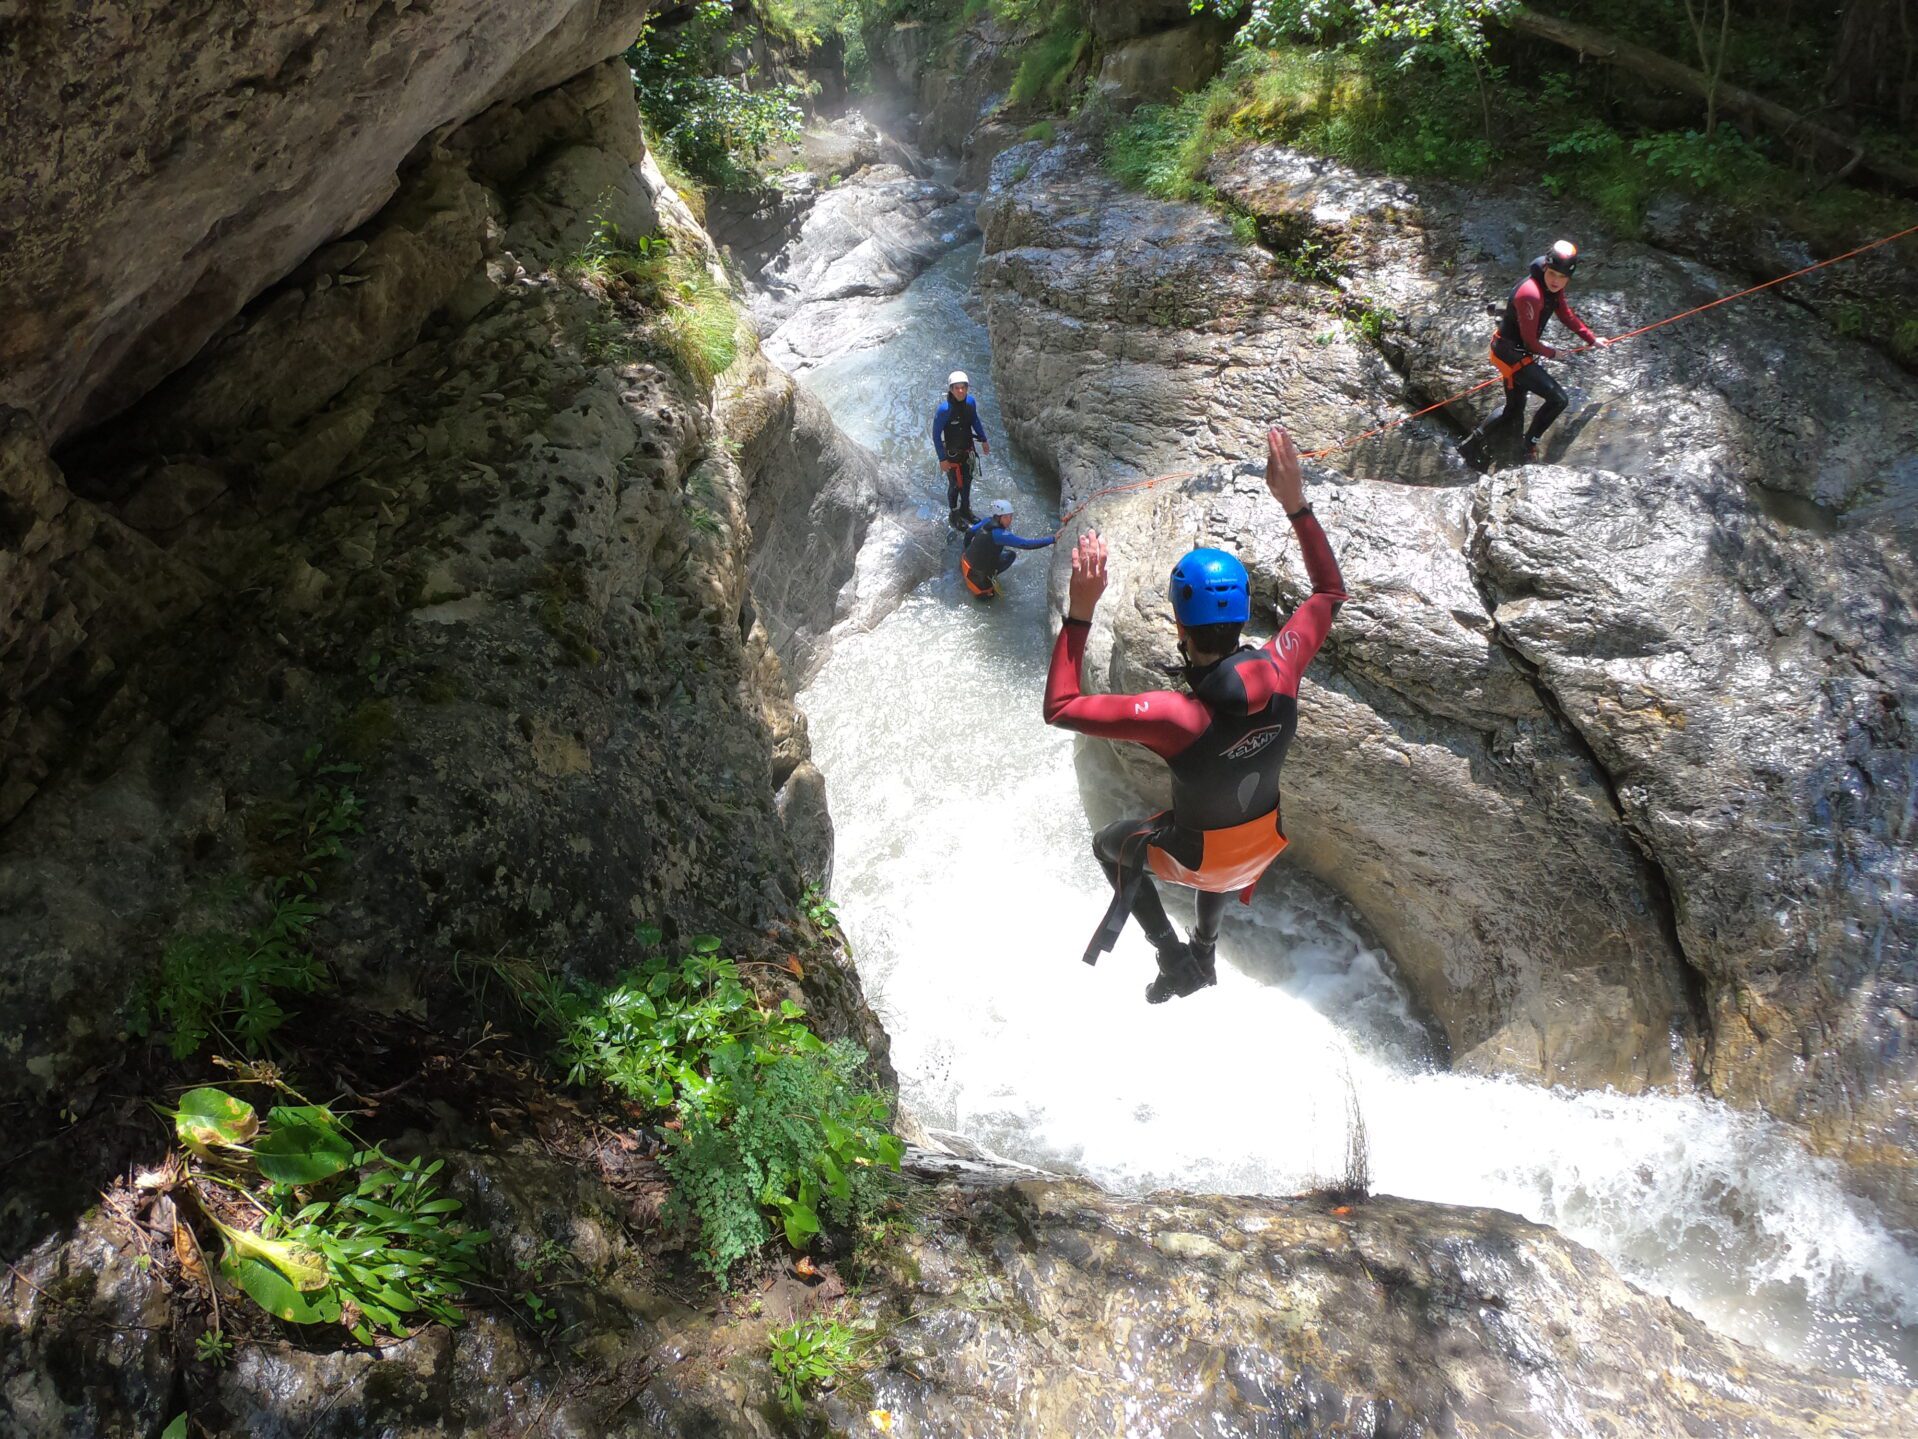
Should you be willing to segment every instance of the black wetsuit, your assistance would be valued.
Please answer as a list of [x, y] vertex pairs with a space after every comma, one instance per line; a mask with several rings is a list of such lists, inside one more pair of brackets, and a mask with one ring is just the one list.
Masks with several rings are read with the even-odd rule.
[[[1509, 297], [1493, 343], [1494, 354], [1507, 365], [1520, 365], [1506, 385], [1504, 403], [1474, 434], [1481, 438], [1508, 427], [1521, 431], [1527, 444], [1534, 443], [1565, 409], [1569, 401], [1563, 389], [1538, 360], [1557, 357], [1557, 350], [1542, 340], [1544, 325], [1555, 317], [1589, 344], [1597, 344], [1597, 337], [1573, 311], [1563, 289], [1553, 292], [1543, 279], [1547, 256], [1532, 260], [1527, 277], [1516, 286]], [[1528, 394], [1540, 395], [1544, 403], [1528, 427], [1523, 423]]]
[[996, 516], [990, 516], [973, 523], [967, 532], [967, 542], [963, 554], [967, 571], [975, 579], [976, 587], [983, 587], [1015, 562], [1018, 550], [1033, 550], [1053, 545], [1056, 537], [1050, 536], [1035, 539], [1023, 537], [995, 524]]
[[945, 469], [950, 520], [971, 524], [975, 518], [970, 505], [971, 487], [977, 472], [977, 452], [974, 447], [975, 438], [983, 443], [986, 438], [974, 399], [969, 394], [964, 401], [957, 403], [949, 392], [934, 414], [933, 433], [936, 454], [943, 467], [949, 462], [956, 462], [958, 467]]

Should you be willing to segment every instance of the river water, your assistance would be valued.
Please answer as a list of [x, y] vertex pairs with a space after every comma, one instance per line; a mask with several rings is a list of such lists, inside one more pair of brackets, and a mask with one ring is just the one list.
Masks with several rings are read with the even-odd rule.
[[1019, 534], [1050, 534], [1057, 520], [1056, 489], [1003, 444], [987, 338], [972, 280], [978, 245], [951, 253], [895, 302], [893, 338], [806, 373], [844, 430], [923, 483], [926, 544], [947, 550], [945, 567], [869, 633], [842, 635], [802, 700], [838, 834], [833, 890], [866, 990], [890, 1033], [905, 1106], [925, 1127], [953, 1132], [1011, 1159], [1085, 1176], [1111, 1189], [1292, 1194], [1342, 1178], [1357, 1110], [1375, 1192], [1520, 1212], [1594, 1248], [1643, 1288], [1668, 1297], [1722, 1332], [1809, 1366], [1909, 1385], [1918, 1375], [1918, 1256], [1779, 1126], [1698, 1098], [1581, 1093], [1454, 1075], [1436, 1066], [1390, 966], [1331, 900], [1269, 877], [1259, 903], [1227, 919], [1217, 988], [1158, 1007], [1142, 1000], [1154, 964], [1135, 926], [1096, 969], [1078, 959], [1110, 893], [1089, 852], [1088, 804], [1103, 816], [1115, 803], [1089, 762], [1082, 782], [1071, 736], [1043, 725], [1040, 708], [1051, 639], [1044, 550], [1020, 557], [990, 604], [966, 596], [930, 446], [930, 417], [951, 368], [968, 370], [993, 447], [975, 491], [974, 508], [1009, 497]]

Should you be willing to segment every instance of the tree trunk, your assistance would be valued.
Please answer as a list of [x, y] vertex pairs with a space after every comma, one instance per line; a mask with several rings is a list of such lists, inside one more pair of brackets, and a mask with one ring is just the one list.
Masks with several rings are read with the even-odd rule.
[[1914, 0], [1848, 0], [1844, 7], [1825, 89], [1832, 102], [1849, 107], [1875, 109], [1905, 128], [1918, 116], [1918, 13]]
[[[1708, 100], [1714, 90], [1712, 78], [1661, 53], [1590, 28], [1542, 14], [1521, 5], [1506, 14], [1506, 22], [1514, 31], [1573, 49], [1579, 54], [1616, 65], [1657, 83]], [[1855, 159], [1861, 169], [1906, 190], [1918, 190], [1918, 167], [1881, 155], [1866, 154], [1855, 141], [1800, 114], [1737, 86], [1716, 86], [1717, 106], [1768, 127], [1792, 142], [1811, 145], [1832, 162], [1842, 164]]]

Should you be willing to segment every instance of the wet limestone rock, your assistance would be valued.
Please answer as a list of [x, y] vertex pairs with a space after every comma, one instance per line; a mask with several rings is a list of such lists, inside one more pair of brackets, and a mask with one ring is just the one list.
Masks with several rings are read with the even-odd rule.
[[[982, 1175], [922, 1190], [914, 1227], [871, 1253], [848, 1319], [864, 1312], [877, 1336], [866, 1372], [823, 1395], [818, 1410], [833, 1433], [873, 1433], [876, 1411], [895, 1436], [1238, 1433], [1256, 1439], [1334, 1432], [1495, 1439], [1614, 1433], [1656, 1439], [1734, 1432], [1749, 1439], [1894, 1439], [1918, 1424], [1911, 1392], [1813, 1375], [1716, 1336], [1687, 1314], [1624, 1283], [1602, 1259], [1547, 1229], [1496, 1211], [1374, 1200], [1120, 1199], [1074, 1184]], [[268, 1439], [480, 1437], [537, 1417], [554, 1433], [769, 1439], [780, 1431], [766, 1352], [768, 1330], [837, 1292], [786, 1277], [770, 1287], [763, 1315], [685, 1303], [638, 1241], [629, 1199], [528, 1144], [454, 1155], [447, 1174], [514, 1274], [558, 1270], [543, 1292], [566, 1344], [539, 1343], [510, 1312], [480, 1294], [457, 1330], [435, 1327], [377, 1350], [317, 1343], [248, 1342], [224, 1370], [188, 1363], [167, 1339], [168, 1301], [156, 1279], [138, 1268], [125, 1234], [93, 1214], [66, 1243], [37, 1248], [0, 1287], [0, 1419], [21, 1439], [79, 1434], [149, 1436], [183, 1407], [206, 1433]]]
[[1131, 38], [1109, 48], [1100, 61], [1096, 82], [1097, 91], [1118, 109], [1127, 111], [1142, 103], [1165, 103], [1202, 88], [1222, 67], [1229, 35], [1225, 26], [1209, 19]]
[[[1286, 794], [1296, 856], [1351, 895], [1472, 1063], [1580, 1082], [1644, 1083], [1664, 1073], [1663, 1015], [1674, 1013], [1715, 1093], [1790, 1118], [1900, 1215], [1918, 1214], [1908, 1130], [1918, 935], [1895, 900], [1914, 884], [1911, 634], [1918, 383], [1766, 294], [1582, 360], [1557, 362], [1575, 407], [1548, 435], [1547, 460], [1482, 482], [1458, 465], [1443, 416], [1417, 421], [1327, 456], [1312, 489], [1354, 594], [1310, 678]], [[1242, 547], [1282, 612], [1303, 592], [1286, 530], [1246, 474], [1233, 481], [1205, 467], [1256, 461], [1265, 424], [1284, 418], [1308, 447], [1352, 435], [1484, 379], [1485, 304], [1499, 300], [1561, 220], [1530, 198], [1380, 180], [1272, 146], [1221, 154], [1207, 178], [1254, 221], [1264, 245], [1242, 245], [1216, 215], [1120, 192], [1071, 144], [1008, 153], [995, 168], [982, 271], [1008, 428], [1057, 467], [1068, 506], [1100, 486], [1199, 467], [1201, 478], [1098, 504], [1089, 515], [1127, 559], [1094, 682], [1115, 689], [1157, 682], [1169, 632], [1154, 578], [1184, 545], [1215, 539]], [[1615, 333], [1738, 287], [1694, 262], [1587, 233], [1574, 303], [1599, 333]], [[1629, 1029], [1610, 1057], [1593, 1052], [1593, 1031]], [[1453, 426], [1483, 417], [1485, 400], [1459, 404]]]
[[[1496, 638], [1462, 548], [1471, 510], [1470, 491], [1414, 488], [1366, 478], [1315, 491], [1352, 595], [1302, 690], [1303, 722], [1287, 768], [1286, 813], [1293, 859], [1346, 894], [1383, 939], [1423, 1007], [1440, 1022], [1460, 1062], [1552, 1081], [1640, 1088], [1672, 1078], [1670, 1029], [1689, 1027], [1683, 971], [1662, 930], [1656, 895], [1597, 772]], [[1242, 460], [1263, 454], [1261, 421], [1283, 415], [1305, 436], [1350, 417], [1349, 388], [1391, 371], [1362, 343], [1313, 344], [1326, 321], [1322, 297], [1208, 213], [1124, 193], [1064, 149], [1035, 157], [1031, 178], [1006, 188], [987, 206], [983, 281], [1008, 429], [1058, 468], [1067, 507], [1099, 487], [1199, 467], [1195, 478], [1102, 501], [1085, 517], [1115, 546], [1118, 593], [1102, 607], [1086, 669], [1090, 687], [1118, 691], [1160, 688], [1174, 656], [1171, 620], [1157, 581], [1192, 544], [1223, 544], [1246, 557], [1259, 595], [1276, 597], [1279, 610], [1255, 615], [1255, 629], [1273, 625], [1307, 590], [1288, 525]], [[1134, 746], [1117, 749], [1144, 803], [1164, 802], [1165, 766]], [[1617, 1022], [1605, 1028], [1587, 1022], [1594, 1006]]]
[[[821, 786], [771, 638], [751, 604], [752, 504], [780, 508], [779, 485], [828, 485], [797, 462], [750, 479], [723, 443], [709, 394], [678, 369], [645, 308], [620, 299], [576, 262], [607, 204], [653, 215], [672, 206], [644, 153], [625, 67], [612, 61], [524, 104], [493, 109], [424, 155], [386, 211], [251, 309], [243, 322], [142, 405], [49, 460], [12, 432], [7, 489], [34, 500], [31, 563], [8, 570], [8, 600], [61, 621], [43, 638], [11, 621], [3, 675], [39, 757], [6, 770], [16, 815], [0, 840], [0, 1037], [10, 1097], [47, 1096], [117, 1051], [130, 1002], [199, 888], [260, 861], [261, 828], [312, 745], [363, 767], [364, 831], [330, 885], [322, 946], [336, 970], [369, 995], [445, 995], [460, 954], [517, 952], [580, 974], [607, 975], [632, 959], [635, 923], [659, 925], [671, 942], [716, 931], [743, 955], [773, 945], [805, 888], [829, 867]], [[885, 1039], [854, 987], [813, 965], [821, 1027], [860, 1038], [883, 1066]], [[858, 462], [816, 411], [804, 445], [826, 465]], [[833, 595], [850, 557], [820, 555], [818, 582]], [[150, 583], [150, 610], [123, 592]]]
[[493, 106], [547, 89], [623, 49], [639, 30], [647, 0], [546, 0], [262, 8], [228, 1], [187, 8], [150, 0], [108, 11], [76, 0], [10, 8], [0, 31], [0, 66], [9, 75], [7, 121], [0, 139], [0, 243], [8, 278], [0, 309], [0, 401], [28, 412], [51, 442], [123, 408], [191, 356], [247, 303], [325, 243], [365, 222], [396, 192], [399, 169], [423, 138]]

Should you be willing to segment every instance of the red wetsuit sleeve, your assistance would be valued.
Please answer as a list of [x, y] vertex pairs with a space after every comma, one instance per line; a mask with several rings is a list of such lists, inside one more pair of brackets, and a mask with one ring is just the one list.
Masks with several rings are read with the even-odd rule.
[[1559, 300], [1559, 313], [1563, 322], [1576, 333], [1589, 345], [1596, 345], [1599, 339], [1574, 311], [1565, 295], [1561, 293]]
[[1338, 564], [1327, 539], [1315, 516], [1307, 511], [1292, 521], [1313, 590], [1311, 594], [1293, 613], [1279, 633], [1265, 647], [1281, 668], [1281, 692], [1296, 694], [1301, 677], [1323, 643], [1339, 606], [1348, 598]]
[[1067, 621], [1058, 636], [1051, 661], [1044, 705], [1045, 722], [1096, 737], [1137, 742], [1168, 759], [1187, 749], [1209, 725], [1212, 718], [1203, 705], [1191, 697], [1167, 691], [1126, 694], [1085, 695], [1081, 691], [1081, 666], [1091, 627], [1087, 623]]
[[1528, 279], [1519, 286], [1514, 296], [1514, 304], [1522, 341], [1528, 351], [1546, 358], [1554, 358], [1557, 353], [1555, 348], [1542, 342], [1539, 335], [1544, 300], [1538, 283], [1535, 279]]

